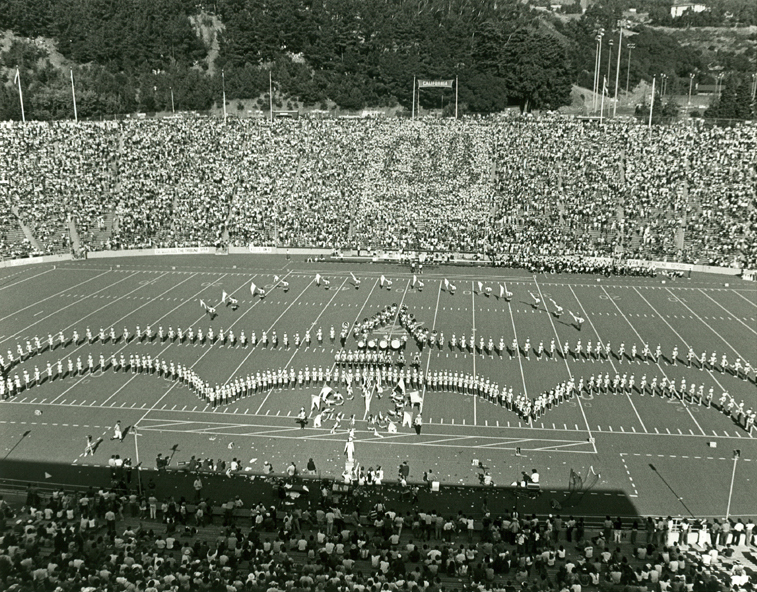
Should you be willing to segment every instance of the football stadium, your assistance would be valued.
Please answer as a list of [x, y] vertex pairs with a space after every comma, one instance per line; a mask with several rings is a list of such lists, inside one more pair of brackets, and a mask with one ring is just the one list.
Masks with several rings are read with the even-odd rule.
[[3, 159], [0, 286], [1, 419], [4, 538], [18, 556], [4, 554], [2, 575], [10, 589], [393, 589], [573, 589], [593, 586], [717, 590], [750, 584], [756, 499], [757, 307], [755, 214], [755, 127], [646, 127], [538, 117], [505, 121], [494, 119], [379, 121], [309, 120], [225, 123], [197, 118], [96, 123], [10, 124], [0, 130]]

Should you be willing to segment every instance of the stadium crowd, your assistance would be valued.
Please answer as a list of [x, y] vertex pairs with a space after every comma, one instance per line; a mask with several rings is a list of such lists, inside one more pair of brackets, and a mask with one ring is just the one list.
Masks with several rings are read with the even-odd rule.
[[[735, 549], [754, 545], [754, 521], [647, 518], [634, 520], [608, 517], [592, 526], [575, 517], [520, 515], [516, 510], [495, 516], [485, 507], [477, 519], [462, 512], [444, 514], [402, 504], [398, 507], [385, 499], [367, 505], [348, 497], [334, 499], [327, 481], [316, 499], [296, 504], [266, 506], [257, 501], [248, 511], [238, 496], [218, 504], [202, 495], [204, 474], [197, 472], [194, 480], [195, 499], [159, 498], [150, 486], [142, 494], [121, 480], [112, 487], [75, 492], [56, 489], [47, 497], [29, 487], [25, 506], [14, 510], [0, 497], [0, 586], [10, 592], [33, 590], [82, 591], [118, 590], [153, 592], [165, 590], [375, 592], [382, 590], [417, 592], [465, 589], [580, 592], [585, 587], [612, 590], [720, 592], [739, 589], [749, 583], [742, 567], [725, 564]], [[213, 524], [216, 512], [222, 516], [222, 525]], [[299, 478], [295, 475], [285, 479], [293, 485]]]
[[[753, 126], [723, 128], [683, 125], [649, 129], [631, 122], [613, 122], [603, 127], [557, 116], [517, 118], [465, 118], [458, 120], [330, 120], [306, 118], [268, 122], [187, 118], [91, 123], [7, 123], [0, 126], [0, 200], [18, 208], [18, 214], [48, 253], [66, 249], [66, 219], [74, 218], [83, 249], [233, 245], [393, 249], [486, 253], [505, 263], [571, 270], [576, 265], [574, 255], [666, 260], [752, 268], [757, 264], [757, 233], [755, 223], [757, 129]], [[2, 256], [17, 254], [18, 246], [4, 242]], [[644, 268], [629, 266], [623, 273], [645, 273]], [[13, 227], [15, 217], [7, 217], [1, 227]]]

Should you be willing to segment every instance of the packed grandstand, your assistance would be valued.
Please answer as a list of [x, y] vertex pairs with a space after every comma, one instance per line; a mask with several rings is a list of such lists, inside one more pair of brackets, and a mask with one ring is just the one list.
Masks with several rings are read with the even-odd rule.
[[[757, 259], [757, 126], [722, 128], [686, 125], [652, 128], [616, 121], [602, 127], [582, 121], [548, 116], [521, 118], [468, 118], [460, 120], [342, 120], [220, 121], [196, 118], [89, 123], [1, 124], [0, 138], [0, 254], [3, 258], [69, 252], [76, 241], [82, 250], [233, 245], [478, 252], [509, 266], [538, 261], [556, 270], [597, 271], [564, 256], [576, 255], [690, 262], [755, 269]], [[713, 592], [750, 586], [748, 572], [731, 558], [755, 543], [753, 521], [608, 518], [589, 525], [570, 516], [491, 515], [485, 508], [447, 515], [423, 512], [409, 503], [378, 503], [362, 513], [358, 504], [333, 505], [327, 486], [313, 506], [240, 507], [239, 502], [204, 498], [201, 481], [195, 500], [164, 498], [121, 484], [110, 490], [28, 492], [25, 505], [10, 506], [0, 499], [0, 590], [125, 590], [139, 592], [186, 590], [281, 592], [438, 592], [467, 589], [581, 592], [582, 588], [666, 592]], [[620, 264], [623, 273], [644, 273], [646, 269]]]
[[310, 507], [244, 506], [238, 497], [214, 502], [201, 496], [203, 476], [197, 472], [195, 500], [156, 497], [151, 491], [139, 497], [135, 490], [89, 490], [76, 493], [57, 489], [43, 497], [30, 486], [24, 507], [15, 512], [0, 498], [2, 513], [0, 537], [0, 584], [7, 591], [107, 591], [149, 592], [187, 590], [217, 591], [296, 592], [434, 592], [476, 590], [581, 592], [583, 588], [606, 590], [717, 592], [750, 588], [750, 569], [733, 558], [753, 545], [754, 521], [651, 518], [634, 520], [608, 517], [591, 522], [557, 514], [544, 517], [521, 515], [516, 511], [494, 516], [484, 511], [483, 517], [462, 513], [447, 515], [379, 501], [366, 512], [351, 504], [335, 504], [325, 487], [320, 504]]
[[467, 118], [459, 120], [315, 119], [265, 121], [189, 118], [78, 123], [5, 123], [0, 128], [0, 197], [7, 206], [0, 215], [0, 255], [7, 257], [69, 252], [72, 244], [68, 218], [74, 221], [82, 250], [222, 245], [396, 249], [489, 254], [517, 265], [524, 257], [573, 255], [608, 256], [754, 268], [757, 258], [757, 215], [753, 206], [757, 193], [757, 127], [747, 125], [725, 128], [685, 124], [650, 129], [634, 122], [615, 121], [605, 125], [554, 116], [520, 118]]

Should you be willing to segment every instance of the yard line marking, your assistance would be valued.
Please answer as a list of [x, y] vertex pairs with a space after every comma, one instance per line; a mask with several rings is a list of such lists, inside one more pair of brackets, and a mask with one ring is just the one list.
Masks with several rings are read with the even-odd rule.
[[[133, 424], [135, 428], [151, 411], [155, 409], [160, 402], [171, 392], [176, 385], [181, 384], [176, 380], [157, 401]], [[201, 356], [195, 360], [190, 367], [190, 369], [194, 368], [197, 363], [209, 352], [213, 349], [211, 345], [205, 350]], [[249, 312], [252, 308], [248, 308], [245, 312], [238, 317], [228, 328], [230, 329]], [[164, 315], [158, 321], [180, 307], [190, 300], [186, 300]], [[156, 357], [159, 357], [173, 345], [169, 342], [165, 348], [158, 353]], [[203, 286], [200, 291], [194, 294], [191, 298], [192, 299], [203, 291], [211, 288], [214, 286]], [[246, 286], [247, 279], [245, 279], [244, 283], [230, 294], [233, 295], [244, 287]], [[205, 314], [203, 313], [193, 324], [195, 324], [204, 318]], [[218, 279], [221, 280], [229, 274], [224, 274]], [[135, 374], [124, 386], [138, 375]], [[253, 276], [253, 279], [257, 276]]]
[[[60, 312], [80, 303], [80, 299], [66, 306], [62, 307], [43, 317], [19, 331], [9, 336], [5, 341], [7, 341], [23, 333], [39, 323]], [[91, 297], [102, 291], [109, 289], [116, 285], [133, 277], [140, 272], [135, 272], [135, 273], [125, 277], [89, 295]], [[63, 331], [67, 330], [83, 320], [84, 319], [105, 307], [109, 306], [110, 303], [100, 308], [91, 312], [74, 323], [64, 328]], [[145, 285], [140, 285], [135, 289], [120, 297], [119, 300], [131, 294], [137, 290], [141, 289]]]
[[[680, 299], [677, 301], [693, 314], [727, 345], [738, 356], [742, 359], [750, 359], [747, 357], [742, 355], [719, 333], [705, 321], [693, 310], [684, 302]], [[668, 289], [667, 291], [672, 295], [674, 294]], [[721, 319], [725, 320], [722, 316]]]
[[[472, 348], [473, 352], [473, 377], [476, 378], [476, 342], [475, 344], [476, 332], [475, 310], [476, 306], [475, 297], [476, 292], [475, 290], [474, 281], [471, 281], [471, 291], [472, 313], [472, 335], [471, 339], [473, 340]], [[477, 396], [473, 395], [473, 424], [477, 425]]]
[[[431, 331], [435, 330], [439, 308], [440, 299], [442, 283], [440, 279], [439, 283], [439, 287], [433, 320]], [[420, 413], [422, 413], [425, 400], [425, 396], [427, 388], [424, 380], [424, 383], [422, 393], [422, 401], [420, 407]], [[425, 374], [428, 375], [431, 360], [432, 348], [429, 348]]]
[[[376, 286], [379, 284], [380, 278], [377, 277], [373, 285], [356, 316], [350, 328], [350, 332], [354, 326], [360, 318]], [[369, 410], [367, 406], [364, 412], [363, 420], [365, 420]], [[332, 374], [337, 364], [335, 362], [332, 366]], [[334, 350], [332, 347], [331, 354]]]
[[[681, 340], [687, 348], [691, 348], [691, 345], [668, 323], [651, 303], [647, 299], [643, 297], [639, 291], [634, 288], [637, 293], [656, 314]], [[729, 390], [724, 388], [711, 369], [707, 368], [707, 372], [720, 389], [724, 391]], [[690, 414], [702, 433], [704, 432], [689, 411]], [[665, 374], [658, 362], [657, 364], [661, 371]]]
[[[551, 314], [547, 307], [547, 305], [535, 275], [534, 278], [534, 283], [547, 312], [548, 317], [558, 344], [562, 357], [570, 378], [574, 378], [570, 369], [565, 351], [563, 349], [562, 344]], [[581, 400], [580, 392], [578, 397], [576, 397], [580, 410], [585, 422], [587, 431], [595, 453], [597, 452], [595, 441], [583, 406]], [[519, 357], [520, 362], [520, 355], [518, 351]]]
[[54, 267], [42, 272], [34, 275], [6, 286], [0, 287], [0, 291], [14, 286], [25, 282], [55, 270], [55, 267]]
[[[615, 307], [619, 310], [621, 314], [642, 343], [646, 343], [634, 326], [627, 318], [614, 300], [610, 299]], [[686, 403], [683, 396], [680, 401], [692, 420], [702, 433], [703, 435], [705, 433], [698, 421], [696, 419]], [[652, 309], [656, 313], [662, 318], [658, 311], [644, 298], [638, 290], [634, 286], [634, 289], [639, 295]], [[666, 378], [669, 377], [660, 364], [659, 360], [654, 363]], [[672, 328], [668, 322], [663, 319], [663, 320], [668, 326]], [[603, 290], [609, 297], [609, 295], [603, 286]]]
[[588, 443], [583, 440], [580, 441], [575, 441], [570, 443], [562, 444], [558, 444], [535, 448], [527, 449], [533, 451], [559, 451], [558, 449], [570, 447], [584, 445]]
[[757, 307], [757, 303], [753, 302], [741, 294], [740, 294], [738, 290], [732, 290], [733, 293], [745, 300], [750, 304], [753, 306]]
[[[114, 325], [120, 322], [138, 310], [154, 301], [149, 301], [130, 311], [112, 323]], [[104, 404], [111, 400], [114, 396], [129, 384], [138, 374], [134, 374], [125, 384], [120, 387], [105, 400]], [[63, 392], [59, 397], [65, 394], [80, 384], [89, 375], [84, 375], [74, 384]], [[67, 359], [73, 356], [73, 354], [84, 347], [86, 343], [86, 339], [80, 346], [76, 346], [73, 351], [61, 359]], [[161, 294], [162, 295], [179, 286], [190, 279], [195, 276], [191, 276], [176, 284], [174, 284]], [[129, 344], [124, 342], [113, 354], [117, 354], [124, 350]], [[179, 305], [155, 321], [158, 322], [173, 312], [182, 305]], [[207, 288], [203, 288], [192, 297], [192, 298], [201, 292]], [[55, 403], [55, 399], [50, 402]], [[159, 353], [165, 352], [165, 349]], [[143, 284], [140, 288], [145, 286]]]
[[[255, 345], [251, 347], [249, 352], [233, 371], [229, 377], [224, 383], [224, 385], [228, 384], [236, 374], [239, 369], [244, 365], [252, 354], [257, 348], [260, 343], [260, 340]], [[276, 324], [305, 292], [311, 284], [308, 284], [275, 320], [268, 329], [266, 333], [270, 332]], [[263, 300], [259, 299], [249, 308], [253, 308]], [[284, 280], [291, 274], [290, 270], [280, 281]], [[275, 284], [273, 290], [275, 288], [277, 284]]]
[[[528, 392], [525, 379], [525, 375], [521, 358], [520, 347], [520, 342], [517, 336], [517, 330], [515, 325], [512, 307], [510, 299], [508, 299], [507, 302], [515, 339], [516, 343], [518, 346], [517, 351], [513, 353], [517, 356], [524, 390], [524, 395], [528, 398]], [[508, 292], [506, 281], [503, 283], [506, 292]], [[569, 375], [571, 371], [568, 369]], [[588, 428], [588, 422], [587, 424], [587, 430]], [[567, 368], [567, 361], [566, 366]]]
[[[312, 323], [307, 331], [311, 331], [319, 319], [328, 308], [336, 297], [341, 291], [342, 288], [347, 281], [347, 276], [337, 290], [335, 290], [334, 294]], [[255, 414], [259, 413], [265, 403], [270, 396], [274, 389], [270, 389], [258, 408]], [[286, 365], [281, 370], [285, 370], [288, 368], [292, 361], [299, 351], [300, 349], [296, 348]], [[314, 283], [313, 279], [306, 287], [305, 290]]]
[[[157, 428], [167, 426], [171, 427], [174, 426], [183, 425], [181, 424], [190, 425], [196, 423], [196, 422], [189, 420], [154, 419], [148, 418], [147, 417], [146, 421], [160, 421], [164, 423], [160, 423], [147, 426], [150, 428]], [[142, 427], [143, 431], [146, 427]]]
[[[590, 317], [587, 313], [572, 287], [569, 287], [583, 313], [603, 346], [605, 345], [594, 325]], [[627, 391], [626, 394], [627, 398], [632, 407], [643, 430], [648, 433], [648, 431], [630, 395]], [[609, 293], [602, 287], [603, 290], [608, 298], [621, 313], [623, 317], [630, 326], [630, 322], [626, 317], [613, 298], [610, 297]], [[616, 374], [619, 373], [611, 356], [607, 356]]]
[[[359, 438], [359, 442], [367, 444], [396, 444], [447, 448], [461, 446], [464, 440], [473, 440], [469, 445], [463, 445], [464, 448], [476, 449], [480, 446], [495, 449], [513, 450], [517, 444], [524, 442], [556, 442], [545, 448], [557, 452], [564, 452], [574, 454], [595, 454], [591, 451], [571, 450], [560, 450], [564, 447], [571, 447], [586, 443], [585, 441], [547, 440], [530, 438], [514, 440], [492, 436], [468, 436], [433, 433], [426, 434], [436, 439], [429, 441], [417, 442], [407, 441], [416, 439], [415, 431], [399, 433], [379, 439], [371, 437], [373, 432], [360, 430], [358, 436], [367, 435], [367, 439]], [[276, 437], [281, 439], [343, 442], [343, 436], [348, 430], [341, 430], [334, 435], [326, 428], [307, 430], [304, 435], [299, 427], [276, 426], [257, 424], [231, 424], [223, 422], [205, 422], [207, 426], [188, 431], [181, 429], [169, 429], [174, 426], [156, 428], [148, 425], [141, 428], [142, 431], [149, 431], [183, 433], [201, 433], [245, 437]], [[227, 430], [233, 428], [241, 429], [250, 428], [263, 428], [263, 431], [217, 432], [213, 430]], [[487, 444], [479, 445], [480, 439], [496, 440]], [[298, 435], [280, 435], [288, 432]], [[392, 441], [400, 438], [403, 442]]]
[[[356, 324], [360, 317], [369, 299], [380, 279], [381, 278], [377, 278], [368, 295], [364, 301], [350, 328]], [[332, 374], [333, 373], [338, 363], [334, 362], [331, 367]], [[363, 419], [367, 416], [368, 408], [366, 407], [364, 414]], [[322, 348], [322, 353], [326, 352], [326, 348]], [[332, 348], [330, 353], [334, 353], [334, 348]], [[348, 307], [352, 305], [351, 303], [346, 304]], [[289, 414], [292, 412], [288, 412], [288, 416]]]

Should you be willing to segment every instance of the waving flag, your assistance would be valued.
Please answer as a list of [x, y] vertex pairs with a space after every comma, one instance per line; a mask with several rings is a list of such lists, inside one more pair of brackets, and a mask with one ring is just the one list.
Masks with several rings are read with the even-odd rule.
[[250, 291], [252, 296], [255, 296], [256, 292], [258, 289], [254, 282], [251, 282], [250, 287]]
[[444, 286], [445, 290], [449, 290], [450, 283], [448, 279], [446, 278], [444, 278], [443, 283], [444, 281]]
[[222, 292], [221, 302], [224, 303], [226, 302], [229, 297], [229, 296], [225, 290]]
[[275, 275], [274, 278], [274, 283], [278, 283], [280, 280], [279, 276]]
[[500, 299], [504, 297], [505, 291], [505, 289], [503, 285], [501, 283], [499, 286], [499, 297]]
[[411, 411], [404, 411], [403, 413], [403, 417], [402, 426], [412, 427], [413, 416], [413, 412]]
[[204, 300], [201, 299], [200, 302], [201, 307], [205, 310], [207, 311], [209, 307], [208, 306], [204, 301]]
[[320, 287], [322, 278], [320, 274], [316, 274], [315, 278], [315, 282], [318, 287], [319, 285]]
[[419, 392], [417, 391], [413, 391], [409, 393], [411, 403], [413, 406], [418, 405], [419, 407], [422, 406], [423, 402], [423, 398]]
[[412, 283], [412, 287], [415, 287], [418, 281], [417, 277], [418, 276], [414, 274], [413, 276]]
[[406, 390], [404, 378], [402, 376], [396, 386], [396, 388], [400, 390], [403, 396], [406, 394]]
[[478, 287], [478, 291], [479, 293], [483, 291], [483, 283], [480, 281], [477, 282]]

